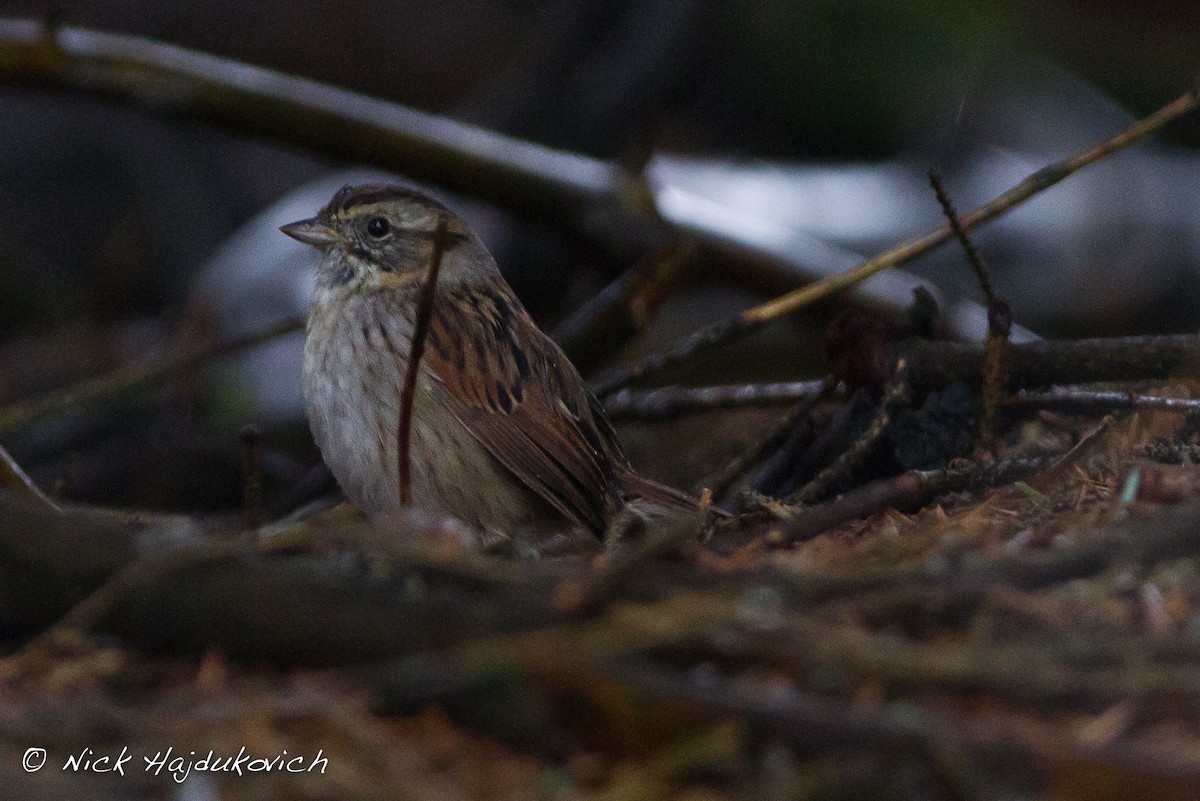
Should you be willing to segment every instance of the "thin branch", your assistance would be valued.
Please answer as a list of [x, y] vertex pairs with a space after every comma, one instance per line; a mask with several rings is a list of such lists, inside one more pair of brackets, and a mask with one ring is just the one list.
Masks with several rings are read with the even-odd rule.
[[[624, 728], [601, 726], [591, 734], [620, 738], [618, 746], [628, 746], [627, 732], [633, 721], [656, 721], [670, 731], [695, 731], [707, 724], [737, 720], [761, 742], [782, 742], [804, 754], [871, 748], [895, 754], [927, 755], [952, 745], [988, 753], [1001, 752], [1055, 764], [1095, 764], [1154, 777], [1181, 775], [1194, 780], [1196, 769], [1185, 757], [1173, 758], [1143, 743], [1125, 741], [1102, 745], [1087, 745], [1060, 725], [1019, 719], [995, 710], [981, 714], [926, 705], [918, 708], [908, 701], [869, 703], [810, 690], [802, 681], [783, 683], [777, 669], [765, 680], [715, 669], [698, 680], [694, 670], [652, 658], [647, 652], [690, 641], [720, 652], [732, 646], [735, 665], [745, 652], [758, 652], [774, 662], [811, 661], [801, 643], [814, 642], [823, 664], [838, 664], [859, 657], [867, 665], [871, 656], [859, 640], [842, 649], [840, 640], [797, 640], [796, 653], [772, 647], [772, 631], [757, 631], [730, 620], [731, 605], [718, 597], [694, 594], [687, 609], [674, 602], [623, 611], [625, 619], [602, 619], [586, 627], [558, 628], [473, 644], [442, 660], [401, 660], [374, 666], [363, 675], [384, 709], [409, 709], [440, 691], [458, 691], [500, 671], [516, 673], [549, 690], [549, 699], [591, 699], [593, 707], [609, 708], [614, 697], [621, 699]], [[911, 672], [927, 666], [931, 674], [971, 680], [970, 671], [1015, 674], [1021, 665], [939, 664], [931, 658], [941, 645], [923, 645], [883, 653], [883, 665]], [[853, 630], [832, 626], [813, 628], [825, 637], [841, 637]], [[869, 644], [891, 645], [892, 638], [871, 634]], [[723, 638], [722, 630], [737, 633]]]
[[1093, 651], [1076, 642], [1062, 647], [1041, 640], [1023, 641], [1017, 638], [999, 643], [966, 639], [953, 642], [920, 642], [889, 631], [882, 632], [795, 615], [767, 636], [749, 634], [739, 645], [738, 658], [752, 657], [805, 672], [816, 665], [884, 682], [891, 688], [940, 686], [963, 692], [971, 691], [1006, 696], [1018, 701], [1071, 706], [1084, 702], [1114, 703], [1130, 697], [1165, 708], [1182, 703], [1194, 708], [1200, 707], [1200, 684], [1193, 669], [1146, 660], [1146, 653], [1118, 644], [1111, 648], [1100, 638]]
[[1128, 410], [1138, 409], [1184, 413], [1200, 413], [1200, 399], [1166, 397], [1142, 394], [1134, 391], [1110, 390], [1095, 390], [1078, 387], [1065, 387], [1059, 386], [1043, 391], [1019, 390], [1010, 401], [1011, 405], [1022, 407], [1060, 407], [1100, 411], [1115, 409]]
[[910, 388], [907, 378], [907, 363], [905, 359], [899, 359], [868, 429], [840, 454], [837, 459], [822, 470], [815, 477], [794, 493], [788, 502], [808, 505], [821, 498], [835, 483], [860, 466], [891, 423], [893, 413], [910, 395]]
[[181, 568], [214, 565], [245, 557], [247, 552], [244, 541], [212, 541], [194, 543], [147, 555], [126, 564], [104, 581], [51, 626], [22, 646], [27, 651], [37, 649], [67, 633], [89, 633], [117, 608], [124, 599], [139, 587], [170, 584], [166, 579]]
[[659, 311], [696, 259], [697, 249], [691, 242], [677, 239], [647, 255], [561, 322], [553, 332], [553, 337], [571, 357], [572, 361], [583, 374], [587, 374], [640, 333], [657, 315]]
[[[797, 426], [822, 399], [829, 396], [834, 386], [832, 379], [826, 378], [819, 382], [803, 382], [816, 384], [812, 393], [804, 396], [769, 432], [733, 458], [716, 472], [699, 483], [701, 489], [708, 488], [716, 499], [722, 498], [737, 479], [753, 466], [764, 459], [769, 452], [778, 447], [790, 436]], [[610, 397], [616, 398], [630, 391], [622, 390]]]
[[[595, 392], [602, 397], [651, 373], [680, 362], [700, 352], [745, 336], [770, 322], [852, 287], [878, 273], [906, 263], [948, 240], [954, 233], [948, 223], [934, 231], [901, 244], [869, 259], [846, 271], [793, 291], [747, 310], [732, 318], [703, 328], [677, 341], [673, 347], [661, 353], [652, 354], [633, 364], [612, 372], [596, 383]], [[1055, 164], [1044, 167], [987, 203], [962, 216], [961, 221], [963, 229], [970, 229], [998, 217], [1081, 169], [1141, 140], [1160, 129], [1169, 122], [1194, 109], [1200, 99], [1200, 90], [1194, 88], [1154, 113], [1107, 140]]]
[[1012, 316], [1010, 308], [1006, 302], [994, 297], [988, 303], [988, 332], [986, 336], [983, 366], [983, 378], [981, 390], [981, 411], [977, 431], [976, 450], [991, 453], [994, 449], [1000, 410], [1002, 404], [1005, 386], [1008, 381], [1008, 356], [1011, 349], [1010, 337], [1012, 326]]
[[1188, 443], [1152, 443], [1139, 448], [1139, 454], [1149, 459], [1156, 461], [1175, 464], [1186, 464], [1193, 465], [1200, 464], [1200, 445]]
[[[1200, 521], [1200, 501], [1188, 500], [1151, 515], [1140, 516], [1091, 532], [1089, 542], [1059, 550], [1033, 551], [957, 564], [952, 561], [878, 568], [861, 568], [839, 573], [780, 570], [776, 575], [797, 600], [810, 601], [825, 597], [907, 585], [935, 584], [943, 586], [950, 582], [971, 596], [999, 586], [1029, 591], [1080, 578], [1095, 576], [1117, 566], [1139, 568], [1200, 553], [1196, 531]], [[957, 470], [927, 472], [915, 471], [869, 485], [806, 511], [790, 520], [783, 533], [784, 540], [808, 539], [842, 522], [872, 514], [885, 508], [914, 509], [938, 494], [962, 489], [965, 479], [970, 487], [978, 485], [974, 477]], [[1006, 483], [1019, 475], [1048, 465], [1048, 458], [981, 463], [968, 469], [986, 468], [988, 484]]]
[[931, 170], [929, 177], [939, 203], [947, 220], [964, 251], [978, 283], [987, 300], [988, 316], [988, 330], [986, 338], [981, 395], [981, 410], [977, 431], [976, 451], [990, 453], [993, 449], [1003, 389], [1007, 379], [1005, 364], [1012, 327], [1012, 314], [1007, 302], [998, 296], [993, 287], [986, 264], [959, 218], [940, 175]]
[[411, 460], [410, 455], [412, 412], [421, 359], [436, 297], [437, 283], [448, 235], [448, 220], [443, 216], [439, 220], [433, 239], [429, 267], [418, 301], [410, 350], [400, 401], [397, 451], [400, 504], [407, 507], [411, 501]]
[[964, 251], [978, 283], [989, 305], [998, 300], [985, 265], [982, 258], [961, 221], [945, 188], [943, 180], [937, 172], [931, 171], [929, 177], [932, 188], [954, 235], [958, 240]]
[[[1006, 369], [1009, 387], [1169, 378], [1196, 374], [1200, 367], [1200, 335], [1186, 335], [1122, 337], [1077, 340], [1039, 341], [1014, 344], [1008, 347]], [[976, 385], [981, 384], [985, 357], [985, 347], [972, 343], [915, 340], [906, 344], [905, 350], [910, 362], [910, 377], [914, 387], [923, 390], [941, 388], [958, 381]]]
[[290, 318], [258, 331], [155, 366], [147, 367], [123, 367], [102, 376], [26, 401], [14, 403], [0, 410], [0, 436], [4, 436], [49, 417], [82, 410], [90, 406], [149, 389], [184, 376], [207, 363], [239, 352], [301, 330], [304, 324], [303, 318]]
[[824, 393], [828, 384], [825, 380], [811, 381], [689, 387], [673, 386], [647, 390], [621, 390], [607, 397], [604, 402], [605, 411], [612, 421], [637, 420], [645, 421], [665, 419], [694, 413], [746, 407], [779, 405], [805, 401]]
[[902, 511], [914, 511], [939, 495], [974, 487], [1000, 485], [1048, 466], [1054, 458], [1015, 459], [972, 463], [959, 468], [931, 471], [912, 470], [894, 477], [868, 483], [818, 505], [805, 508], [793, 509], [780, 536], [774, 539], [779, 542], [792, 542], [809, 539], [850, 520], [861, 519], [890, 508]]

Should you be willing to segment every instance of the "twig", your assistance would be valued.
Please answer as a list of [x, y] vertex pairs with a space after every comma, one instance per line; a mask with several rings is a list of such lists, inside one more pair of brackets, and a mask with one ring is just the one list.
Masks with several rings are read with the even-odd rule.
[[1079, 439], [1067, 452], [1056, 458], [1048, 468], [1029, 480], [1028, 485], [1037, 493], [1047, 494], [1070, 473], [1075, 466], [1085, 462], [1091, 454], [1095, 453], [1107, 439], [1112, 423], [1112, 417], [1105, 417], [1096, 425], [1084, 433]]
[[400, 504], [407, 507], [411, 501], [411, 460], [410, 456], [412, 412], [420, 364], [436, 297], [437, 283], [448, 234], [448, 220], [443, 216], [439, 220], [432, 243], [429, 268], [418, 301], [408, 362], [400, 400], [397, 454]]
[[910, 471], [895, 477], [869, 483], [819, 505], [795, 510], [773, 542], [788, 543], [808, 539], [845, 522], [866, 517], [889, 508], [912, 512], [938, 495], [967, 488], [1003, 484], [1047, 466], [1053, 461], [1050, 457], [1029, 459], [1017, 459], [975, 463], [952, 469], [933, 471]]
[[[706, 327], [676, 342], [674, 346], [664, 352], [650, 355], [602, 378], [594, 387], [597, 395], [602, 397], [647, 375], [713, 347], [732, 341], [756, 330], [763, 325], [849, 288], [878, 273], [905, 263], [941, 244], [953, 235], [951, 225], [947, 224], [932, 232], [906, 242], [873, 257], [846, 271], [793, 291], [747, 310], [732, 318]], [[996, 218], [1081, 169], [1145, 138], [1176, 118], [1195, 108], [1200, 97], [1200, 90], [1193, 89], [1111, 138], [1055, 164], [1042, 168], [992, 200], [961, 217], [962, 228], [969, 229]]]
[[1098, 764], [1129, 773], [1151, 785], [1163, 788], [1164, 797], [1191, 798], [1200, 772], [1194, 761], [1134, 742], [1088, 747], [1061, 725], [1018, 723], [1009, 716], [992, 712], [972, 714], [926, 708], [917, 710], [909, 703], [864, 704], [789, 687], [784, 691], [747, 679], [715, 675], [700, 683], [684, 670], [656, 664], [645, 658], [630, 658], [604, 669], [579, 670], [573, 682], [582, 692], [610, 687], [615, 681], [643, 705], [655, 704], [679, 713], [686, 710], [690, 730], [706, 722], [739, 720], [761, 741], [783, 742], [803, 753], [823, 753], [844, 748], [870, 747], [891, 755], [904, 754], [927, 757], [933, 749], [951, 744], [1020, 759], [1020, 764], [1048, 764], [1074, 768]]
[[[720, 499], [726, 494], [735, 481], [754, 465], [760, 461], [772, 450], [780, 446], [820, 400], [828, 396], [834, 386], [832, 379], [826, 378], [819, 382], [804, 382], [817, 384], [816, 391], [806, 397], [797, 404], [765, 435], [733, 458], [715, 473], [699, 482], [699, 488], [709, 488], [714, 498]], [[623, 390], [610, 397], [618, 398], [630, 390]]]
[[24, 650], [36, 649], [68, 632], [90, 633], [117, 608], [121, 602], [137, 588], [162, 582], [183, 567], [197, 567], [219, 564], [244, 557], [246, 552], [244, 542], [213, 542], [191, 543], [185, 547], [179, 547], [144, 556], [124, 566], [72, 608], [52, 626], [26, 644]]
[[1011, 312], [1007, 303], [996, 294], [984, 261], [957, 215], [940, 175], [931, 171], [929, 175], [930, 181], [945, 216], [967, 257], [968, 261], [987, 300], [988, 325], [983, 366], [983, 382], [981, 390], [981, 410], [976, 448], [978, 452], [992, 452], [1003, 389], [1006, 382], [1005, 362], [1012, 326]]
[[677, 240], [642, 258], [635, 265], [577, 309], [556, 327], [552, 337], [560, 343], [580, 372], [587, 374], [644, 329], [654, 318], [696, 257], [696, 248], [690, 241]]
[[932, 188], [954, 235], [958, 240], [964, 251], [978, 283], [989, 305], [998, 300], [983, 260], [960, 220], [945, 187], [941, 177], [936, 171], [929, 171], [929, 178]]
[[604, 402], [605, 410], [611, 420], [658, 420], [694, 413], [752, 406], [769, 406], [807, 401], [820, 396], [828, 385], [826, 380], [813, 381], [688, 387], [673, 386], [647, 390], [622, 389], [607, 397]]
[[213, 360], [220, 359], [302, 329], [304, 322], [302, 318], [291, 318], [254, 333], [219, 344], [198, 352], [150, 367], [123, 367], [99, 377], [30, 400], [12, 404], [0, 410], [0, 436], [4, 436], [49, 417], [64, 413], [79, 411], [91, 405], [141, 391], [176, 379]]
[[395, 525], [384, 529], [367, 522], [358, 521], [326, 527], [301, 522], [272, 532], [261, 541], [261, 551], [274, 553], [297, 550], [320, 550], [326, 548], [342, 551], [352, 549], [384, 555], [400, 569], [418, 570], [450, 581], [501, 590], [536, 589], [544, 595], [552, 577], [557, 577], [541, 569], [541, 565], [509, 561], [470, 551], [444, 551], [429, 546], [431, 526], [438, 523], [416, 510], [410, 510], [409, 515], [393, 521], [408, 529], [407, 536], [398, 536]]
[[[1041, 341], [1013, 344], [1008, 349], [1006, 366], [1009, 387], [1169, 378], [1200, 373], [1200, 335], [1187, 335], [1122, 337], [1065, 341]], [[910, 363], [910, 379], [915, 389], [925, 390], [942, 388], [957, 381], [978, 385], [982, 382], [984, 348], [977, 344], [912, 340], [903, 348]]]
[[[194, 651], [208, 646], [225, 647], [229, 655], [268, 660], [347, 663], [359, 658], [379, 658], [447, 642], [453, 638], [527, 629], [557, 620], [550, 606], [552, 580], [562, 578], [544, 567], [419, 546], [429, 541], [433, 521], [418, 513], [399, 518], [385, 531], [364, 523], [321, 529], [297, 527], [248, 549], [242, 539], [211, 536], [188, 518], [149, 520], [73, 508], [60, 514], [0, 491], [0, 585], [4, 591], [0, 627], [9, 638], [54, 627], [54, 635], [67, 630], [121, 635], [130, 645]], [[368, 556], [378, 569], [368, 574], [327, 555], [354, 550]]]
[[[764, 654], [769, 662], [811, 661], [808, 654], [771, 651], [768, 633], [730, 625], [730, 604], [717, 597], [699, 595], [685, 608], [674, 602], [625, 611], [626, 620], [604, 619], [586, 628], [558, 628], [471, 646], [437, 662], [406, 660], [373, 667], [365, 676], [384, 709], [409, 709], [435, 692], [453, 692], [497, 674], [522, 674], [557, 698], [592, 699], [591, 708], [608, 709], [619, 699], [622, 727], [591, 724], [588, 734], [621, 738], [617, 747], [629, 748], [629, 732], [645, 730], [641, 723], [656, 722], [654, 737], [700, 730], [707, 724], [736, 720], [759, 742], [781, 742], [805, 755], [869, 748], [894, 756], [902, 754], [929, 758], [934, 750], [951, 745], [1013, 757], [1013, 750], [1027, 761], [1073, 766], [1099, 764], [1140, 776], [1177, 778], [1174, 797], [1187, 798], [1197, 773], [1195, 764], [1185, 757], [1171, 758], [1138, 742], [1089, 747], [1061, 726], [1014, 718], [1001, 712], [955, 712], [945, 705], [919, 708], [907, 701], [874, 704], [812, 692], [800, 680], [782, 681], [777, 668], [766, 678], [715, 670], [698, 677], [692, 669], [649, 657], [673, 644], [694, 643], [689, 653], [694, 661], [696, 645], [733, 646], [732, 663], [740, 665], [746, 651]], [[1019, 665], [932, 664], [928, 668], [947, 677], [993, 668], [1002, 678], [1021, 669]], [[883, 665], [907, 671], [918, 666], [941, 646], [920, 646], [910, 665], [907, 652], [884, 653]], [[814, 653], [836, 657], [845, 652], [837, 639], [816, 641]], [[853, 643], [848, 655], [868, 662], [871, 656]], [[826, 627], [819, 632], [828, 638], [843, 634], [840, 627]], [[748, 641], [745, 651], [736, 646]]]
[[1019, 390], [1010, 401], [1011, 405], [1022, 407], [1061, 407], [1102, 410], [1117, 409], [1127, 410], [1139, 409], [1185, 413], [1200, 413], [1200, 399], [1188, 398], [1176, 398], [1142, 394], [1134, 391], [1110, 390], [1095, 390], [1078, 387], [1053, 387], [1044, 391]]
[[905, 359], [898, 359], [892, 376], [879, 403], [875, 414], [867, 430], [859, 437], [829, 465], [793, 494], [788, 503], [809, 504], [819, 499], [837, 481], [859, 466], [891, 423], [893, 411], [910, 396], [910, 388], [907, 378], [907, 363]]
[[1008, 379], [1007, 368], [1008, 355], [1011, 345], [1009, 338], [1012, 327], [1011, 309], [1004, 300], [995, 299], [988, 302], [988, 332], [986, 336], [983, 367], [983, 380], [981, 390], [981, 409], [976, 450], [991, 453], [994, 449], [999, 413], [1003, 399], [1003, 391]]

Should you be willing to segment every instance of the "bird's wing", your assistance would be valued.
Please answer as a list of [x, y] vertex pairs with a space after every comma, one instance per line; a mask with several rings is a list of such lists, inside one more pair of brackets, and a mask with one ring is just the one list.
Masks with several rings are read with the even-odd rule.
[[445, 288], [434, 305], [423, 363], [445, 394], [445, 401], [461, 424], [509, 471], [567, 518], [601, 533], [612, 511], [622, 504], [618, 477], [628, 472], [628, 464], [613, 431], [567, 358], [536, 326], [508, 287], [458, 287]]

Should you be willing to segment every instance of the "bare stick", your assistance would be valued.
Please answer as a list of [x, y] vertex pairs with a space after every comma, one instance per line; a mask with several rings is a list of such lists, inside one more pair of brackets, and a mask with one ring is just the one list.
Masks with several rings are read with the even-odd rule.
[[[954, 233], [948, 223], [934, 231], [901, 244], [869, 259], [846, 271], [803, 287], [751, 308], [730, 319], [713, 324], [679, 340], [671, 349], [659, 354], [652, 354], [633, 364], [612, 372], [596, 383], [595, 390], [598, 396], [604, 396], [666, 366], [673, 365], [700, 352], [751, 333], [763, 325], [856, 285], [880, 272], [906, 263], [948, 240]], [[1042, 168], [992, 200], [961, 217], [962, 228], [970, 229], [998, 217], [1081, 169], [1141, 140], [1195, 107], [1200, 99], [1200, 90], [1192, 89], [1175, 100], [1111, 138], [1055, 164]]]
[[429, 270], [418, 301], [408, 363], [401, 395], [398, 431], [398, 447], [397, 451], [400, 501], [402, 506], [408, 506], [411, 501], [411, 420], [417, 379], [422, 355], [435, 301], [437, 283], [448, 234], [447, 218], [443, 217], [439, 221], [432, 244]]
[[98, 403], [151, 388], [183, 376], [212, 360], [220, 359], [302, 329], [304, 322], [303, 318], [290, 318], [261, 330], [161, 364], [149, 367], [123, 367], [102, 376], [26, 401], [12, 404], [0, 410], [0, 437], [48, 417], [72, 411], [77, 411]]
[[1153, 443], [1144, 446], [1138, 450], [1139, 455], [1155, 461], [1178, 464], [1200, 464], [1200, 445], [1185, 443]]
[[1076, 387], [1053, 387], [1045, 391], [1020, 390], [1010, 402], [1014, 406], [1033, 407], [1061, 407], [1099, 410], [1118, 409], [1126, 410], [1139, 409], [1185, 413], [1200, 413], [1200, 399], [1165, 397], [1141, 394], [1133, 391], [1111, 390], [1095, 390]]
[[782, 444], [792, 433], [801, 420], [806, 417], [817, 404], [832, 392], [835, 383], [830, 377], [819, 382], [815, 392], [806, 396], [797, 404], [764, 436], [733, 458], [715, 473], [700, 482], [699, 489], [708, 488], [716, 499], [722, 498], [737, 479], [743, 475], [749, 468], [763, 459], [769, 452]]
[[180, 567], [216, 564], [243, 557], [245, 553], [245, 544], [241, 541], [212, 541], [187, 545], [147, 555], [128, 563], [112, 574], [50, 627], [24, 645], [23, 651], [34, 650], [68, 632], [90, 632], [133, 590], [140, 586], [152, 585], [165, 579]]
[[[1006, 368], [1010, 387], [1021, 387], [1170, 378], [1200, 374], [1200, 335], [1177, 335], [1102, 338], [1079, 340], [1047, 340], [1014, 344], [1008, 349]], [[908, 343], [905, 349], [910, 360], [910, 380], [915, 388], [934, 389], [944, 387], [956, 381], [977, 385], [982, 381], [984, 348], [974, 343], [917, 341]]]
[[930, 183], [952, 231], [962, 247], [979, 284], [989, 304], [996, 301], [997, 297], [982, 258], [961, 222], [946, 190], [941, 176], [936, 172], [930, 170], [929, 177]]
[[673, 386], [641, 391], [625, 389], [617, 392], [604, 400], [605, 410], [611, 420], [658, 420], [693, 413], [746, 407], [782, 405], [810, 399], [826, 391], [827, 380], [690, 387]]
[[868, 483], [826, 502], [811, 507], [798, 509], [787, 522], [778, 540], [785, 543], [809, 539], [845, 522], [869, 516], [890, 508], [906, 511], [916, 510], [939, 494], [973, 487], [1003, 484], [1047, 466], [1052, 460], [1047, 457], [972, 463], [960, 468], [931, 471], [912, 470], [897, 476]]
[[940, 175], [931, 171], [928, 177], [949, 224], [965, 253], [988, 304], [988, 332], [986, 337], [981, 396], [981, 410], [977, 433], [976, 450], [989, 453], [993, 448], [1003, 389], [1007, 379], [1005, 365], [1012, 325], [1012, 316], [1008, 304], [995, 292], [985, 263], [959, 218]]
[[788, 499], [790, 503], [810, 504], [818, 500], [831, 487], [861, 465], [891, 423], [894, 410], [910, 396], [906, 359], [899, 359], [896, 364], [892, 376], [879, 403], [875, 414], [867, 430], [859, 437], [829, 465]]

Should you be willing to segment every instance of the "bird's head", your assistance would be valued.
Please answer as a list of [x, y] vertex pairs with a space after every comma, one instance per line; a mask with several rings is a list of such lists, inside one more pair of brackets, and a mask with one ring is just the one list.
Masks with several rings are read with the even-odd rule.
[[436, 200], [413, 190], [393, 185], [371, 184], [341, 189], [315, 217], [284, 225], [280, 230], [292, 238], [315, 247], [323, 253], [317, 283], [328, 287], [401, 285], [419, 281], [429, 266], [439, 226], [444, 222], [446, 227], [443, 274], [450, 278], [468, 278], [471, 271], [489, 269], [491, 261], [489, 256], [476, 268], [479, 258], [452, 258], [465, 245], [478, 245], [467, 249], [474, 255], [483, 249], [463, 220]]

